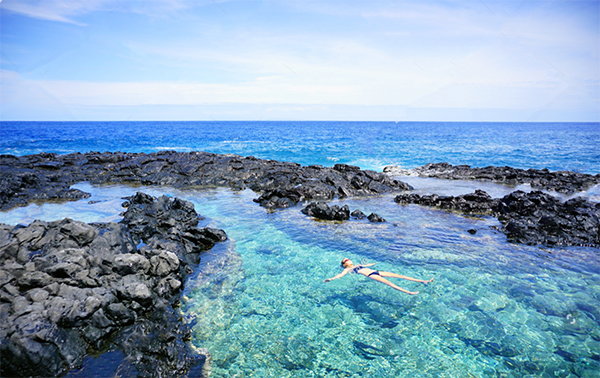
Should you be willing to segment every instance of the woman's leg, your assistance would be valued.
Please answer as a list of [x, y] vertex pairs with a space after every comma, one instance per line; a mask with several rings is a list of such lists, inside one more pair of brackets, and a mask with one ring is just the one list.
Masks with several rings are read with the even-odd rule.
[[383, 277], [388, 277], [399, 278], [411, 281], [418, 282], [426, 284], [432, 282], [433, 278], [429, 280], [421, 280], [406, 276], [390, 272], [379, 271], [379, 274]]
[[367, 277], [372, 279], [385, 284], [395, 289], [405, 293], [413, 295], [419, 293], [418, 291], [416, 292], [411, 292], [400, 287], [387, 280], [382, 277], [375, 274], [372, 275]]

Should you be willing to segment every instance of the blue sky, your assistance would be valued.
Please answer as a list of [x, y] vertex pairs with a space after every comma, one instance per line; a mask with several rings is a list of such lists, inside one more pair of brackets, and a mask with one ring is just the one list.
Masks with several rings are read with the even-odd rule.
[[376, 120], [399, 121], [600, 121], [600, 1], [566, 1], [308, 1], [68, 0], [3, 0], [0, 4], [0, 120]]

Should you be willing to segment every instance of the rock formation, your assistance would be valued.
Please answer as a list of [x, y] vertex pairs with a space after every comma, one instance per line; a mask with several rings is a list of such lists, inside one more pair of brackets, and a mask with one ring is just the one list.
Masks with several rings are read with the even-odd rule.
[[391, 175], [398, 175], [428, 177], [456, 180], [470, 180], [487, 181], [509, 185], [528, 184], [534, 189], [553, 191], [570, 195], [584, 190], [592, 186], [600, 184], [600, 174], [593, 175], [568, 171], [562, 171], [552, 172], [547, 169], [538, 170], [534, 169], [525, 170], [509, 167], [496, 167], [492, 166], [481, 168], [472, 168], [467, 165], [454, 166], [447, 163], [439, 163], [435, 164], [429, 164], [413, 169], [403, 169], [393, 166], [385, 167], [383, 171]]
[[531, 245], [540, 245], [553, 246], [557, 245], [572, 246], [587, 246], [600, 247], [600, 203], [593, 203], [580, 197], [574, 198], [564, 202], [555, 197], [540, 191], [535, 191], [528, 193], [516, 191], [500, 199], [493, 199], [485, 192], [478, 189], [475, 193], [459, 196], [447, 196], [410, 194], [400, 195], [395, 198], [395, 202], [402, 204], [417, 204], [451, 210], [470, 215], [491, 215], [497, 217], [501, 224], [500, 230], [505, 233], [510, 241]]
[[37, 200], [74, 200], [89, 197], [86, 193], [69, 187], [73, 184], [86, 181], [95, 184], [118, 183], [169, 186], [177, 188], [191, 188], [224, 186], [239, 189], [249, 188], [262, 194], [257, 200], [262, 206], [270, 208], [285, 208], [305, 200], [328, 200], [339, 197], [370, 195], [412, 189], [409, 185], [395, 180], [384, 174], [338, 163], [332, 169], [316, 165], [304, 167], [298, 164], [231, 155], [220, 155], [203, 152], [182, 153], [170, 151], [149, 154], [114, 152], [59, 155], [48, 153], [25, 156], [0, 155], [0, 210], [5, 210]]
[[165, 377], [180, 376], [190, 371], [200, 372], [207, 356], [193, 353], [186, 343], [190, 337], [190, 331], [175, 311], [185, 279], [197, 263], [201, 252], [226, 239], [223, 230], [197, 227], [199, 217], [191, 203], [163, 196], [157, 199], [142, 193], [138, 193], [123, 204], [128, 207], [122, 222], [86, 224], [68, 219], [52, 222], [35, 221], [27, 227], [0, 225], [0, 367], [2, 376], [61, 376], [71, 369], [79, 367], [86, 356], [114, 350], [122, 352], [124, 369], [146, 377]]

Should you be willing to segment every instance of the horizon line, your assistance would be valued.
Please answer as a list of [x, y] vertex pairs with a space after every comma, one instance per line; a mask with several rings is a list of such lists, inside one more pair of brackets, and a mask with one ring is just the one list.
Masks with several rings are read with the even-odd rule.
[[283, 119], [279, 120], [275, 119], [269, 120], [256, 119], [238, 120], [233, 119], [229, 120], [209, 120], [205, 119], [191, 120], [129, 120], [120, 120], [116, 119], [114, 120], [0, 120], [0, 123], [16, 122], [39, 123], [68, 123], [91, 122], [95, 122], [99, 123], [104, 122], [187, 122], [341, 122], [348, 123], [359, 122], [382, 123], [468, 123], [600, 123], [600, 120], [578, 121], [489, 121], [453, 120], [444, 121], [436, 120], [402, 120], [398, 121], [390, 120], [308, 120], [290, 120]]

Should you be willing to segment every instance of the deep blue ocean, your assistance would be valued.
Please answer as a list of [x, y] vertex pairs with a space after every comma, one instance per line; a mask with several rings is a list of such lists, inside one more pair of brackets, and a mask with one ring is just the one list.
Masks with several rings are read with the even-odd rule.
[[[65, 203], [34, 204], [0, 213], [0, 223], [27, 224], [35, 219], [54, 220], [68, 217], [88, 222], [120, 220], [122, 198], [141, 190], [156, 196], [165, 194], [190, 200], [205, 218], [200, 225], [225, 229], [230, 239], [204, 254], [197, 271], [187, 280], [180, 313], [193, 329], [192, 345], [211, 354], [212, 377], [595, 377], [600, 369], [600, 250], [592, 248], [526, 246], [508, 243], [505, 236], [492, 229], [500, 223], [492, 217], [470, 217], [415, 205], [401, 206], [393, 201], [394, 195], [336, 200], [331, 203], [382, 215], [388, 222], [377, 224], [362, 221], [332, 222], [316, 221], [301, 214], [302, 205], [270, 212], [251, 201], [257, 193], [227, 189], [181, 190], [163, 187], [94, 186], [84, 182], [74, 186], [92, 194], [90, 199]], [[1, 122], [0, 154], [24, 155], [42, 152], [64, 153], [98, 151], [153, 152], [162, 150], [189, 151], [197, 150], [328, 166], [344, 163], [380, 171], [388, 164], [410, 169], [427, 163], [444, 162], [482, 167], [490, 165], [600, 173], [600, 123], [265, 122]], [[350, 275], [326, 284], [322, 280], [340, 273], [339, 263], [346, 256], [357, 262], [377, 263], [375, 268], [422, 279], [435, 279], [428, 285], [396, 279], [395, 284], [420, 294], [411, 297], [359, 275]], [[416, 193], [463, 194], [480, 188], [497, 197], [528, 186], [510, 187], [488, 183], [397, 177], [414, 185]], [[81, 370], [70, 373], [68, 377], [115, 377], [115, 364], [108, 355], [88, 359]], [[598, 186], [578, 194], [600, 202]]]
[[412, 168], [429, 163], [444, 162], [482, 167], [490, 165], [557, 170], [569, 170], [595, 174], [600, 172], [600, 123], [477, 123], [443, 122], [244, 122], [1, 122], [0, 154], [24, 155], [45, 152], [67, 153], [96, 151], [155, 152], [160, 150], [191, 151], [203, 151], [236, 154], [261, 158], [296, 162], [303, 165], [316, 164], [327, 166], [342, 163], [357, 165], [364, 169], [381, 169], [387, 165], [398, 165], [404, 168]]

